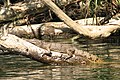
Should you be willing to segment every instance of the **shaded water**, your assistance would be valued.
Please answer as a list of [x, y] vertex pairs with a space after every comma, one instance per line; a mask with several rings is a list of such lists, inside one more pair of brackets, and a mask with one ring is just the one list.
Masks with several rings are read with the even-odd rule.
[[120, 80], [120, 54], [119, 56], [120, 50], [120, 37], [118, 36], [116, 37], [111, 37], [108, 39], [96, 41], [84, 39], [80, 39], [79, 41], [79, 45], [78, 43], [76, 44], [75, 42], [75, 45], [79, 48], [87, 51], [90, 53], [91, 53], [95, 54], [104, 59], [104, 60], [108, 62], [104, 64], [92, 64], [86, 65], [68, 66], [57, 66], [43, 65], [42, 63], [31, 60], [28, 58], [18, 55], [0, 55], [0, 80]]

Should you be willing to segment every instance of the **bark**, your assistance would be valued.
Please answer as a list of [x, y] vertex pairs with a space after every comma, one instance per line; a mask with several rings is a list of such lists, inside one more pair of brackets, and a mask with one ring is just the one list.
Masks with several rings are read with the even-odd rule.
[[[115, 29], [119, 27], [119, 25], [116, 26], [118, 27], [114, 27], [113, 24], [110, 29], [109, 29], [105, 26], [102, 27], [106, 28], [107, 28], [107, 29], [103, 30], [102, 28], [102, 30], [98, 28], [98, 26], [96, 27], [100, 30], [92, 30], [94, 29], [91, 30], [84, 27], [82, 27], [84, 26], [75, 22], [70, 18], [58, 7], [50, 0], [42, 0], [48, 7], [49, 8], [61, 19], [64, 23], [74, 30], [80, 34], [84, 34], [82, 35], [87, 36], [91, 38], [97, 38], [103, 36], [101, 37], [105, 37], [110, 35], [110, 31], [111, 32]], [[89, 27], [91, 27], [90, 25]], [[105, 31], [107, 30], [107, 32]]]
[[42, 0], [48, 7], [49, 8], [60, 18], [63, 22], [73, 29], [79, 33], [84, 35], [87, 36], [89, 35], [90, 37], [89, 32], [89, 30], [82, 27], [82, 25], [81, 25], [77, 23], [76, 23], [63, 12], [60, 8], [55, 5], [55, 3], [54, 3], [50, 0]]
[[[41, 4], [41, 1], [38, 1], [38, 2], [35, 0], [35, 3], [33, 0], [33, 3], [25, 3], [21, 4], [23, 3], [18, 3], [12, 6], [11, 5], [9, 9], [4, 8], [6, 9], [3, 8], [3, 12], [5, 9], [5, 13], [4, 11], [3, 13], [1, 9], [0, 22], [1, 23], [12, 21], [14, 22], [14, 21], [21, 18], [27, 18], [26, 14], [32, 15], [30, 14], [35, 15], [33, 14], [44, 12], [44, 11], [49, 9], [46, 7], [45, 6], [42, 2]], [[100, 30], [96, 30], [90, 29], [94, 27], [96, 28], [96, 26], [89, 26], [90, 28], [88, 29], [84, 27], [81, 23], [79, 24], [75, 22], [74, 23], [72, 19], [71, 19], [61, 10], [51, 1], [47, 0], [43, 1], [50, 7], [52, 8], [51, 10], [57, 14], [57, 16], [61, 18], [66, 24], [77, 32], [86, 36], [88, 36], [92, 38], [106, 37], [110, 35], [111, 32], [118, 28], [118, 26], [114, 28], [113, 29], [113, 25], [111, 30], [110, 28], [110, 31], [106, 31], [106, 30], [107, 29], [103, 30], [107, 32], [105, 33], [102, 31], [103, 29], [97, 27], [97, 29], [98, 29]], [[23, 21], [23, 22], [27, 22], [27, 19]], [[33, 31], [31, 32], [35, 34], [33, 35], [36, 35]], [[97, 35], [96, 33], [97, 31]]]
[[[17, 26], [10, 25], [9, 27], [12, 27], [7, 29], [9, 29], [9, 33], [16, 35], [20, 37], [24, 37], [31, 38], [35, 37], [38, 38], [42, 38], [40, 37], [44, 35], [53, 36], [58, 36], [63, 34], [64, 37], [66, 33], [70, 34], [71, 36], [74, 32], [75, 33], [70, 27], [65, 24], [63, 23], [65, 22], [47, 22], [49, 23], [44, 23], [31, 25]], [[96, 38], [102, 38], [110, 36], [110, 34], [115, 33], [118, 29], [119, 31], [120, 25], [120, 20], [116, 20], [112, 19], [108, 24], [100, 26], [94, 25], [85, 25], [86, 22], [85, 21], [84, 23], [85, 19], [81, 19], [83, 20], [78, 20], [74, 21], [76, 22], [83, 25], [82, 27], [83, 27], [91, 31], [91, 32], [95, 39]], [[87, 21], [87, 24], [92, 24], [93, 22], [92, 23], [92, 18], [85, 20]]]
[[40, 44], [40, 45], [44, 45], [44, 48], [47, 47], [45, 48], [49, 47], [48, 48], [47, 50], [42, 48], [40, 48], [41, 46], [39, 47], [31, 43], [21, 39], [16, 36], [9, 34], [6, 36], [1, 36], [0, 43], [0, 44], [3, 48], [3, 49], [7, 50], [12, 53], [17, 54], [19, 54], [30, 58], [38, 61], [43, 63], [50, 64], [55, 64], [64, 65], [69, 64], [69, 65], [73, 64], [71, 65], [76, 64], [86, 64], [91, 62], [92, 63], [99, 63], [103, 61], [97, 57], [93, 55], [88, 53], [81, 50], [77, 50], [76, 48], [70, 47], [73, 48], [68, 50], [67, 48], [67, 52], [63, 50], [64, 52], [59, 53], [61, 52], [59, 52], [48, 50], [49, 49], [55, 48], [57, 46], [61, 48], [63, 47], [59, 44], [60, 45], [56, 44], [58, 45], [54, 44], [51, 44], [48, 46], [48, 43], [43, 42], [39, 41], [36, 42]]
[[88, 60], [93, 63], [98, 63], [102, 61], [96, 56], [87, 52], [77, 49], [74, 45], [70, 44], [55, 43], [53, 42], [46, 42], [41, 40], [33, 39], [29, 39], [31, 40], [27, 39], [27, 41], [32, 43], [38, 46], [39, 47], [41, 47], [48, 50], [52, 51], [56, 51], [57, 52], [69, 54], [69, 55], [74, 54], [76, 56], [80, 56]]

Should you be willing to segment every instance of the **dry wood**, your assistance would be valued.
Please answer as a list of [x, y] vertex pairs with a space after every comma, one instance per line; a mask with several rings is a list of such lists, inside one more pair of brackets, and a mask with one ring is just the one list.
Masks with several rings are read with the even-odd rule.
[[33, 24], [31, 25], [17, 26], [10, 25], [8, 29], [10, 34], [13, 34], [20, 37], [29, 38], [42, 38], [40, 37], [46, 35], [50, 36], [54, 36], [59, 35], [67, 32], [61, 30], [61, 29], [54, 28], [53, 26], [45, 26], [42, 24]]
[[[90, 34], [89, 30], [84, 28], [85, 27], [81, 27], [83, 26], [81, 25], [77, 23], [76, 23], [63, 12], [60, 8], [55, 5], [55, 3], [54, 3], [50, 0], [41, 0], [56, 14], [65, 24], [66, 24], [70, 27], [76, 31], [81, 34], [83, 34], [83, 35], [91, 37], [93, 35]], [[91, 36], [90, 36], [90, 35], [91, 35]]]
[[[84, 27], [82, 27], [84, 26], [75, 22], [70, 18], [58, 7], [50, 0], [41, 0], [57, 15], [66, 25], [67, 25], [79, 33], [84, 35], [87, 36], [91, 37], [92, 38], [105, 37], [110, 35], [112, 31], [117, 30], [115, 29], [119, 28], [119, 25], [118, 25], [114, 27], [113, 25], [111, 26], [112, 25], [108, 25], [112, 27], [109, 28], [109, 30], [106, 25], [101, 27], [103, 28], [102, 29], [98, 27], [99, 26], [87, 26], [87, 27], [91, 27], [89, 28], [89, 29], [88, 29]], [[103, 29], [104, 27], [105, 29], [104, 31]], [[97, 28], [95, 29], [94, 30], [93, 28]], [[90, 28], [92, 27], [92, 28], [91, 30]]]
[[56, 43], [52, 42], [46, 42], [41, 40], [33, 39], [27, 39], [27, 41], [32, 43], [36, 45], [45, 49], [49, 49], [48, 48], [50, 49], [48, 50], [55, 51], [68, 54], [70, 55], [73, 54], [77, 56], [80, 56], [88, 60], [93, 63], [100, 63], [101, 61], [98, 57], [94, 55], [84, 51], [80, 50], [75, 47], [73, 46], [75, 45], [69, 44]]
[[[47, 50], [34, 45], [35, 44], [32, 44], [26, 41], [21, 39], [16, 36], [9, 34], [6, 36], [1, 36], [0, 43], [1, 46], [5, 48], [2, 49], [5, 49], [12, 53], [17, 54], [23, 55], [32, 59], [39, 61], [43, 63], [52, 64], [62, 64], [60, 65], [66, 64], [64, 65], [69, 64], [84, 64], [92, 62], [93, 63], [98, 63], [102, 62], [99, 58], [93, 55], [83, 51], [79, 50], [77, 50], [72, 47], [72, 49], [67, 50], [67, 52], [65, 51], [62, 53], [54, 51]], [[42, 42], [44, 43], [41, 42], [41, 44], [39, 41], [40, 45], [44, 45], [44, 47], [48, 47], [49, 48], [50, 46], [54, 46], [52, 47], [51, 48], [61, 45], [60, 44], [55, 46], [56, 45], [50, 44], [49, 47], [46, 43]], [[60, 48], [62, 48], [61, 46]]]
[[[110, 34], [114, 33], [118, 30], [120, 29], [120, 20], [111, 20], [108, 24], [99, 26], [97, 25], [84, 25], [84, 23], [83, 20], [78, 20], [75, 22], [82, 24], [83, 24], [82, 27], [83, 27], [89, 30], [90, 31], [91, 35], [89, 34], [90, 37], [92, 35], [92, 37], [93, 39], [98, 38], [102, 38], [110, 36]], [[54, 22], [53, 23], [51, 22], [49, 23], [44, 23], [44, 26], [53, 26], [59, 28], [66, 28], [64, 27], [68, 28], [70, 27], [65, 24], [61, 22], [56, 22], [58, 23]], [[91, 23], [91, 19], [90, 22], [89, 21], [88, 19], [88, 23], [90, 23]]]
[[[73, 34], [72, 30], [65, 24], [63, 23], [65, 22], [47, 22], [49, 23], [34, 24], [26, 26], [28, 25], [18, 26], [14, 26], [12, 25], [8, 26], [12, 28], [9, 28], [9, 33], [16, 35], [20, 37], [25, 37], [27, 36], [33, 38], [31, 37], [35, 37], [40, 38], [41, 35], [54, 35], [52, 36], [63, 34], [69, 32], [67, 33], [71, 33], [72, 32]], [[84, 25], [81, 27], [83, 27], [91, 31], [91, 32], [95, 39], [96, 38], [102, 38], [107, 37], [111, 34], [115, 32], [119, 29], [120, 29], [120, 20], [116, 20], [112, 19], [108, 24], [100, 26], [94, 25], [85, 25], [86, 22], [83, 22], [86, 20], [84, 19], [80, 20], [77, 20], [76, 22]], [[92, 23], [92, 19], [90, 18], [91, 19], [87, 19], [87, 24], [91, 24]]]
[[[47, 9], [47, 7], [45, 7], [43, 3], [39, 0], [38, 2], [28, 3], [30, 4], [26, 3], [18, 3], [12, 6], [10, 6], [10, 9], [5, 9], [5, 12], [2, 13], [2, 8], [1, 10], [0, 19], [0, 23], [4, 22], [13, 21], [20, 18], [26, 17], [25, 15], [30, 13], [31, 14], [40, 13]], [[64, 21], [65, 21], [66, 24], [73, 29], [81, 34], [86, 35], [92, 38], [106, 37], [110, 35], [111, 34], [109, 33], [113, 31], [119, 27], [115, 27], [114, 30], [110, 29], [112, 30], [111, 31], [106, 31], [106, 30], [107, 29], [103, 30], [107, 32], [105, 33], [104, 35], [102, 30], [104, 29], [102, 29], [97, 27], [97, 28], [95, 27], [97, 26], [88, 26], [86, 27], [91, 27], [88, 29], [82, 25], [82, 22], [79, 23], [77, 20], [77, 23], [75, 22], [62, 12], [62, 10], [61, 10], [51, 1], [47, 0], [47, 2], [45, 3], [50, 4], [49, 6], [53, 7], [52, 10]], [[99, 30], [95, 30], [91, 29], [92, 28], [96, 29], [100, 29]], [[63, 23], [62, 23], [63, 25], [65, 24]], [[4, 12], [4, 7], [3, 10]], [[25, 22], [27, 21], [22, 21]], [[97, 31], [97, 35], [96, 33]]]

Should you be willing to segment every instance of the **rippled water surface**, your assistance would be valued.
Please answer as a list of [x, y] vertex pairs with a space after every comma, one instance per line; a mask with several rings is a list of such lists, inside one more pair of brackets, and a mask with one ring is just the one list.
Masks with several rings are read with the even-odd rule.
[[103, 64], [92, 64], [86, 65], [68, 66], [57, 66], [43, 65], [42, 63], [31, 60], [28, 58], [18, 55], [0, 55], [0, 80], [120, 80], [120, 37], [118, 36], [116, 37], [111, 37], [108, 39], [95, 41], [91, 40], [81, 39], [80, 38], [79, 43], [75, 43], [75, 45], [79, 48], [87, 51], [90, 53], [96, 54], [97, 55], [102, 58], [107, 62]]

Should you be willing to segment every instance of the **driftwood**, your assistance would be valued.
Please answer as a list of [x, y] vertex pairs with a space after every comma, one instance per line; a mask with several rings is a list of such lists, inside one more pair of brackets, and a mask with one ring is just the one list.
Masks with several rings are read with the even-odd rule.
[[[42, 0], [48, 7], [49, 8], [61, 19], [64, 23], [73, 29], [80, 34], [84, 34], [82, 35], [90, 37], [93, 38], [95, 38], [103, 36], [103, 37], [106, 36], [110, 35], [110, 32], [114, 31], [111, 29], [107, 31], [107, 32], [102, 30], [98, 28], [100, 30], [90, 30], [82, 26], [82, 25], [75, 22], [64, 13], [60, 8], [55, 5], [55, 3], [54, 3], [50, 0]], [[119, 26], [120, 25], [117, 25], [117, 29]], [[90, 25], [89, 27], [91, 27]], [[104, 25], [103, 27], [105, 27]], [[114, 28], [116, 28], [115, 26]], [[113, 29], [113, 26], [112, 27]]]
[[32, 43], [38, 46], [39, 47], [52, 51], [56, 51], [57, 52], [69, 54], [69, 55], [74, 54], [76, 56], [80, 56], [84, 58], [93, 63], [100, 63], [101, 61], [98, 57], [94, 55], [84, 51], [77, 49], [74, 45], [70, 44], [57, 43], [51, 42], [46, 42], [41, 40], [33, 39], [29, 39], [31, 40], [27, 39], [27, 41]]
[[[46, 10], [48, 10], [48, 9], [40, 0], [37, 2], [36, 0], [34, 1], [32, 2], [34, 3], [28, 3], [30, 2], [26, 3], [22, 4], [23, 3], [19, 3], [12, 6], [9, 7], [11, 8], [6, 9], [8, 8], [2, 8], [1, 10], [0, 19], [0, 23], [9, 22], [9, 21], [13, 21], [13, 22], [18, 19], [26, 17], [25, 18], [27, 17], [26, 14], [33, 15], [37, 13], [40, 13]], [[72, 19], [71, 19], [61, 10], [50, 0], [43, 0], [44, 3], [48, 6], [49, 6], [52, 11], [55, 12], [58, 17], [66, 23], [66, 24], [77, 32], [86, 36], [88, 36], [92, 38], [96, 38], [109, 36], [111, 34], [107, 32], [111, 32], [114, 30], [110, 29], [112, 31], [106, 31], [106, 33], [105, 33], [102, 31], [103, 29], [97, 27], [99, 30], [95, 30], [91, 29], [93, 27], [95, 27], [96, 28], [96, 26], [88, 26], [91, 27], [88, 29], [81, 24], [79, 24], [75, 22], [74, 23]], [[24, 21], [27, 22], [27, 19]], [[113, 28], [116, 29], [116, 28], [117, 27]], [[97, 31], [97, 35], [96, 33]]]
[[9, 26], [9, 28], [8, 29], [10, 34], [13, 34], [20, 37], [29, 38], [41, 38], [41, 37], [46, 35], [47, 36], [57, 36], [61, 34], [65, 33], [68, 31], [63, 31], [60, 29], [55, 28], [52, 26], [48, 26], [50, 27], [46, 26], [42, 25], [44, 24], [32, 24], [34, 25], [30, 25], [18, 26], [14, 26], [13, 28], [13, 25]]
[[[22, 0], [22, 2], [19, 2], [14, 4], [10, 4], [9, 7], [10, 8], [1, 7], [0, 14], [0, 23], [2, 22], [11, 21], [11, 20], [13, 21], [17, 20], [21, 18], [24, 19], [29, 16], [30, 18], [31, 16], [30, 21], [33, 21], [33, 18], [35, 18], [42, 13], [45, 14], [48, 9], [42, 2], [41, 0]], [[90, 17], [94, 17], [90, 14], [88, 15], [87, 13], [86, 15], [86, 10], [88, 7], [89, 6], [84, 4], [84, 3], [88, 3], [86, 2], [84, 2], [80, 0], [51, 0], [56, 4], [57, 4], [60, 8], [64, 10], [65, 13], [74, 19], [75, 19], [85, 18], [86, 16]], [[101, 5], [105, 7], [103, 8], [104, 7], [97, 9], [100, 10], [96, 13], [100, 13], [96, 15], [100, 16], [99, 17], [104, 15], [100, 15], [100, 14], [104, 14], [105, 16], [106, 12], [105, 14], [106, 9], [106, 5], [102, 4], [104, 5]], [[72, 7], [72, 5], [74, 6], [76, 7]], [[12, 1], [15, 2], [17, 1]], [[83, 4], [81, 4], [82, 2]], [[39, 17], [41, 17], [40, 15]], [[49, 17], [49, 14], [48, 15]], [[73, 17], [74, 15], [74, 18]]]
[[[55, 44], [51, 43], [49, 44], [45, 42], [39, 41], [37, 41], [37, 45], [38, 44], [40, 44], [39, 46], [41, 47], [36, 46], [34, 45], [36, 43], [36, 42], [31, 41], [34, 43], [34, 44], [32, 44], [31, 43], [21, 39], [16, 36], [9, 34], [6, 36], [1, 36], [0, 42], [1, 48], [2, 46], [4, 50], [8, 50], [10, 52], [15, 54], [19, 54], [30, 58], [41, 62], [43, 63], [50, 64], [62, 64], [60, 65], [67, 64], [86, 64], [90, 62], [95, 63], [100, 63], [103, 61], [101, 60], [97, 57], [93, 55], [83, 51], [67, 45], [65, 46], [63, 46], [65, 48], [62, 48], [62, 45], [63, 44]], [[63, 52], [61, 52], [52, 51], [49, 49], [54, 49], [55, 51], [55, 47], [57, 49], [61, 48], [61, 49], [65, 49], [61, 51]], [[43, 48], [39, 48], [42, 47], [44, 47], [44, 50]], [[42, 46], [40, 46], [40, 45], [44, 45]], [[48, 49], [45, 49], [46, 47]], [[69, 50], [68, 48], [69, 46]], [[73, 49], [70, 49], [71, 48]]]
[[88, 35], [90, 36], [91, 35], [92, 36], [91, 34], [89, 35], [89, 30], [81, 26], [80, 24], [76, 23], [64, 13], [60, 8], [55, 5], [55, 3], [52, 2], [51, 0], [42, 0], [63, 22], [76, 31], [79, 32], [80, 34], [83, 34], [83, 35], [88, 36]]
[[[81, 50], [79, 50], [76, 48], [70, 45], [66, 45], [55, 43], [49, 43], [35, 40], [35, 43], [34, 41], [30, 41], [28, 42], [19, 38], [16, 36], [9, 34], [5, 34], [7, 35], [1, 35], [0, 39], [0, 43], [2, 51], [6, 50], [11, 53], [18, 54], [22, 55], [47, 64], [62, 64], [60, 65], [69, 64], [86, 64], [91, 62], [92, 63], [100, 63], [103, 61], [96, 56]], [[119, 20], [117, 24], [112, 23], [103, 26], [83, 25], [78, 22], [79, 21], [75, 22], [70, 18], [59, 8], [50, 0], [41, 0], [46, 4], [41, 3], [41, 1], [39, 0], [39, 2], [32, 4], [34, 5], [28, 3], [27, 5], [27, 3], [21, 7], [21, 6], [16, 7], [12, 6], [9, 7], [11, 8], [3, 8], [1, 9], [0, 18], [0, 23], [11, 22], [13, 22], [19, 19], [23, 18], [27, 18], [26, 14], [32, 15], [40, 13], [48, 9], [45, 5], [46, 5], [63, 21], [62, 24], [68, 28], [68, 26], [72, 29], [80, 34], [91, 37], [91, 38], [106, 37], [110, 35], [110, 33], [116, 30], [120, 27], [120, 25], [118, 24], [120, 21]], [[43, 22], [43, 24], [35, 25], [31, 25], [29, 24], [25, 26], [13, 26], [10, 28], [9, 29], [9, 33], [21, 35], [28, 35], [38, 37], [41, 35], [47, 34], [52, 35], [58, 35], [62, 33], [64, 31], [58, 29], [54, 29], [54, 26], [49, 25], [49, 23], [44, 24]], [[26, 20], [25, 20], [26, 22], [28, 21]], [[4, 26], [6, 26], [5, 24]], [[20, 34], [19, 32], [20, 30]], [[68, 25], [65, 25], [66, 24]], [[48, 28], [49, 27], [51, 28]], [[38, 44], [40, 45], [37, 45]]]
[[[25, 37], [32, 38], [34, 37], [41, 38], [41, 36], [45, 35], [54, 36], [67, 33], [67, 32], [69, 33], [73, 33], [71, 34], [75, 33], [71, 28], [62, 22], [47, 22], [49, 23], [34, 24], [35, 25], [30, 24], [32, 25], [17, 26], [10, 25], [9, 27], [12, 27], [7, 29], [9, 29], [9, 33], [16, 35], [20, 37]], [[94, 38], [102, 38], [110, 36], [110, 34], [114, 33], [115, 32], [119, 29], [120, 29], [120, 20], [111, 20], [108, 24], [100, 26], [94, 25], [84, 25], [86, 24], [85, 19], [81, 19], [83, 20], [78, 20], [74, 21], [76, 22], [83, 25], [82, 27], [83, 27], [89, 30], [89, 32], [90, 30], [93, 36], [94, 34]], [[92, 23], [92, 18], [88, 19], [87, 20], [87, 24], [92, 24], [93, 22]]]

